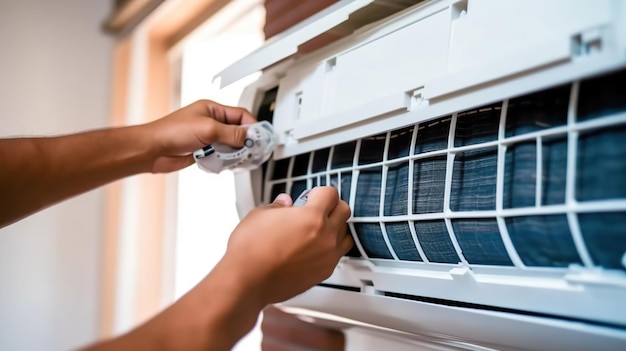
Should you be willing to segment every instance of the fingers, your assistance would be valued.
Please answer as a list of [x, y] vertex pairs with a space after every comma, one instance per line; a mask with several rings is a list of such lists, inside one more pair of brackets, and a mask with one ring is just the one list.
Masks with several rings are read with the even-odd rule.
[[[342, 256], [351, 249], [354, 244], [354, 242], [348, 230], [347, 221], [350, 217], [351, 213], [350, 207], [346, 202], [339, 200], [338, 194], [335, 188], [329, 187], [317, 187], [310, 191], [306, 206], [311, 206], [321, 209], [325, 214], [329, 213], [328, 220], [332, 228], [338, 228], [337, 233], [337, 248]], [[285, 193], [281, 193], [275, 198], [273, 202], [264, 208], [274, 208], [289, 207], [293, 206], [293, 202], [290, 196]]]
[[346, 224], [351, 215], [351, 210], [348, 204], [344, 201], [339, 200], [336, 206], [332, 211], [329, 216], [329, 221], [335, 226], [342, 226]]
[[211, 132], [212, 136], [210, 139], [214, 141], [219, 142], [236, 148], [243, 147], [247, 132], [247, 128], [242, 126], [226, 124], [215, 121], [212, 124]]
[[342, 256], [349, 252], [352, 248], [354, 245], [354, 241], [346, 225], [346, 229], [345, 235], [342, 236], [339, 243], [339, 249]]
[[334, 210], [337, 205], [339, 201], [339, 196], [337, 191], [335, 188], [327, 186], [320, 186], [312, 189], [308, 196], [307, 202], [305, 206], [315, 207], [322, 210], [324, 214], [330, 214]]
[[351, 211], [349, 205], [344, 201], [340, 200], [336, 189], [332, 187], [316, 187], [310, 192], [306, 206], [314, 206], [322, 209], [325, 213], [329, 213], [328, 221], [332, 228], [337, 228], [337, 248], [341, 256], [345, 255], [351, 249], [354, 244], [352, 237], [349, 233], [348, 229], [347, 222], [351, 215]]
[[283, 207], [290, 207], [293, 205], [293, 201], [289, 195], [285, 193], [282, 193], [277, 196], [273, 202], [273, 204]]
[[[351, 240], [350, 236], [346, 235], [347, 227], [347, 221], [351, 215], [351, 211], [349, 205], [344, 201], [340, 200], [336, 189], [332, 187], [315, 187], [309, 194], [307, 204], [304, 206], [310, 206], [319, 208], [326, 214], [328, 214], [328, 222], [332, 228], [338, 228], [337, 235], [338, 243], [342, 242], [346, 236]], [[351, 246], [348, 247], [348, 251], [351, 247]]]
[[286, 193], [282, 193], [278, 195], [277, 196], [273, 202], [261, 208], [276, 208], [291, 207], [293, 204], [291, 197], [287, 194]]
[[200, 109], [199, 114], [212, 118], [214, 123], [211, 125], [209, 138], [211, 143], [215, 141], [237, 148], [242, 147], [246, 137], [247, 128], [240, 126], [242, 125], [255, 123], [256, 120], [249, 111], [243, 108], [231, 106], [222, 105], [213, 101], [207, 100], [199, 100], [191, 106]]
[[198, 102], [202, 108], [206, 109], [206, 114], [223, 123], [228, 124], [234, 124], [236, 125], [256, 123], [256, 120], [248, 110], [240, 107], [222, 105], [213, 101], [207, 100], [201, 100]]

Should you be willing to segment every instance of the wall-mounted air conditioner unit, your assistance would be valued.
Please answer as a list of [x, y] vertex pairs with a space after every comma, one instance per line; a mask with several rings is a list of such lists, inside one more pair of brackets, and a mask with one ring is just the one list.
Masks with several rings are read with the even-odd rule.
[[[354, 211], [348, 224], [357, 247], [338, 264], [333, 275], [318, 286], [280, 305], [284, 310], [336, 323], [372, 328], [446, 349], [571, 350], [626, 350], [626, 2], [615, 0], [582, 0], [520, 1], [478, 0], [400, 1], [341, 1], [268, 42], [266, 46], [221, 72], [223, 85], [263, 68], [263, 75], [245, 90], [240, 103], [275, 125], [280, 145], [264, 169], [236, 176], [240, 216], [284, 191], [296, 196], [303, 190], [318, 185], [334, 185]], [[298, 56], [297, 47], [324, 32], [339, 28], [352, 34], [311, 53]]]

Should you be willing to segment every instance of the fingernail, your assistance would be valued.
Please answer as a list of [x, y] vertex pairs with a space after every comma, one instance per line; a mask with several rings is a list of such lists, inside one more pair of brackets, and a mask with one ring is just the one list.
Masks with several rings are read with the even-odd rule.
[[291, 198], [288, 194], [282, 193], [278, 195], [273, 202], [276, 203], [287, 206], [290, 206], [291, 204]]

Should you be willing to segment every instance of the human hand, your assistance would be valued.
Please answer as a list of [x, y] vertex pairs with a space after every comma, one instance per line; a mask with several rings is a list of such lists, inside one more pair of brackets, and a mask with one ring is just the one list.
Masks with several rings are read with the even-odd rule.
[[[226, 253], [213, 270], [197, 285], [170, 307], [141, 326], [120, 337], [94, 345], [89, 349], [95, 351], [149, 349], [193, 349], [230, 350], [240, 338], [253, 327], [261, 311], [270, 304], [288, 299], [306, 290], [329, 276], [340, 259], [353, 246], [353, 239], [346, 232], [346, 222], [350, 216], [350, 209], [347, 203], [340, 200], [336, 189], [331, 187], [316, 187], [309, 194], [307, 203], [303, 206], [293, 208], [291, 198], [285, 194], [280, 194], [272, 204], [252, 210], [240, 223], [230, 237]], [[270, 320], [273, 314], [269, 311], [268, 320], [263, 327], [265, 334], [264, 349], [275, 350], [285, 345], [332, 346], [332, 350], [342, 350], [343, 336], [333, 332], [319, 332], [318, 328], [273, 329]], [[294, 337], [286, 337], [284, 333], [294, 332]], [[312, 343], [311, 336], [320, 339]]]
[[192, 153], [196, 150], [214, 142], [219, 142], [234, 147], [242, 147], [246, 136], [247, 128], [239, 125], [255, 123], [255, 119], [246, 109], [222, 105], [210, 100], [199, 100], [162, 118], [147, 124], [145, 126], [155, 146], [155, 155], [151, 171], [155, 173], [170, 172], [184, 168], [194, 163]]
[[262, 306], [285, 300], [303, 292], [331, 275], [339, 260], [353, 245], [352, 237], [346, 232], [346, 222], [350, 216], [350, 209], [347, 203], [340, 200], [336, 189], [331, 187], [316, 187], [309, 194], [307, 203], [300, 207], [292, 207], [291, 198], [285, 194], [280, 194], [272, 204], [254, 209], [244, 218], [231, 235], [223, 262], [230, 265], [230, 269], [250, 288], [256, 292]]

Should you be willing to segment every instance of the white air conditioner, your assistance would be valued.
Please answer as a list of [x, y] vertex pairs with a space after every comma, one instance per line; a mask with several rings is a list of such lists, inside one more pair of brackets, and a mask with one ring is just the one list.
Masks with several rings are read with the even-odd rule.
[[[626, 350], [626, 2], [618, 0], [552, 0], [548, 1], [456, 0], [406, 1], [342, 0], [284, 33], [219, 74], [224, 85], [261, 69], [263, 75], [245, 90], [240, 104], [274, 123], [280, 145], [264, 169], [236, 175], [240, 216], [284, 191], [296, 196], [304, 189], [326, 184], [335, 185], [354, 213], [348, 224], [357, 247], [339, 263], [330, 279], [279, 306], [286, 311], [313, 318], [319, 323], [358, 327], [398, 336], [426, 350]], [[331, 29], [351, 32], [349, 36], [306, 55], [296, 54], [299, 45]]]

